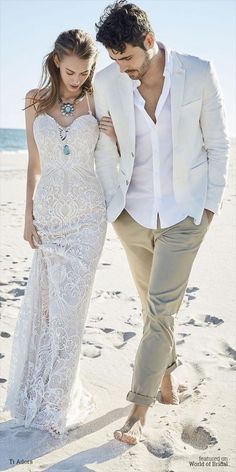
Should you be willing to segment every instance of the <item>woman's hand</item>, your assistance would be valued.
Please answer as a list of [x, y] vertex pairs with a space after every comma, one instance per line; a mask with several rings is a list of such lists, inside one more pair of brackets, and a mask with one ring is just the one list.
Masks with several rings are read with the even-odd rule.
[[115, 142], [117, 142], [117, 137], [114, 129], [112, 120], [110, 116], [103, 116], [100, 121], [99, 123], [99, 127], [100, 131], [105, 133], [108, 136]]
[[37, 232], [36, 228], [33, 223], [33, 218], [31, 214], [26, 214], [25, 217], [24, 237], [24, 240], [29, 242], [30, 245], [32, 249], [37, 249], [41, 242], [40, 238]]

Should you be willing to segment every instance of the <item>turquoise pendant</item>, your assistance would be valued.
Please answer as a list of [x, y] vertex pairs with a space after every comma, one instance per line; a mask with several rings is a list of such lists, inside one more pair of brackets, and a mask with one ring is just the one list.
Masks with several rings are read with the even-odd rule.
[[65, 155], [69, 155], [70, 153], [70, 149], [68, 145], [66, 144], [65, 143], [63, 150], [63, 151]]

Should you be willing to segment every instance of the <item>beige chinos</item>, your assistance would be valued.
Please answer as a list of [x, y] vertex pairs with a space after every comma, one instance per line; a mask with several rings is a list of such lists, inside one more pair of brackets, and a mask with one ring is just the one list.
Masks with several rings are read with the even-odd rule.
[[192, 217], [188, 217], [182, 221], [168, 228], [160, 228], [160, 222], [158, 217], [156, 230], [145, 228], [136, 222], [127, 211], [123, 211], [113, 224], [115, 230], [126, 252], [131, 271], [141, 300], [144, 324], [143, 335], [140, 342], [136, 356], [133, 374], [131, 390], [126, 399], [137, 404], [152, 406], [157, 398], [157, 393], [164, 374], [169, 373], [177, 367], [174, 330], [175, 326], [175, 318], [183, 299], [193, 262], [209, 225], [205, 210], [200, 224], [196, 226]]

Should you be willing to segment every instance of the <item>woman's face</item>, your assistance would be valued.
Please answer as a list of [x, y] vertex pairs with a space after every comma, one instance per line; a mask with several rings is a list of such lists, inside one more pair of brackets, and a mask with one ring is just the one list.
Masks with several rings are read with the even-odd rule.
[[75, 55], [67, 55], [60, 61], [55, 57], [55, 62], [56, 66], [60, 69], [60, 76], [62, 85], [64, 86], [67, 92], [72, 93], [78, 93], [81, 87], [88, 77], [91, 71], [93, 64], [93, 59], [82, 59]]

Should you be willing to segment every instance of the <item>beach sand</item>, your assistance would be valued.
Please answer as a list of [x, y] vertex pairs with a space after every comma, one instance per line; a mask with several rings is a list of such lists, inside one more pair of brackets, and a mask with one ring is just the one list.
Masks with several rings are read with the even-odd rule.
[[[105, 245], [98, 268], [84, 336], [81, 364], [81, 373], [84, 384], [96, 399], [96, 410], [80, 428], [69, 433], [66, 439], [54, 439], [49, 433], [17, 426], [8, 412], [1, 412], [0, 437], [0, 470], [36, 472], [43, 471], [91, 472], [183, 472], [193, 470], [235, 471], [236, 416], [235, 387], [236, 366], [235, 335], [236, 284], [236, 178], [236, 140], [232, 144], [229, 179], [221, 215], [214, 218], [194, 265], [182, 306], [177, 318], [176, 331], [177, 347], [180, 365], [175, 372], [178, 380], [188, 388], [181, 396], [181, 403], [177, 406], [165, 405], [158, 402], [150, 410], [142, 440], [137, 446], [129, 446], [113, 439], [113, 431], [123, 424], [131, 406], [125, 399], [130, 386], [134, 358], [142, 332], [142, 322], [137, 294], [130, 275], [124, 251], [111, 226], [109, 224]], [[1, 308], [0, 335], [0, 388], [2, 405], [6, 395], [9, 366], [14, 329], [30, 268], [33, 251], [23, 239], [24, 208], [27, 153], [2, 154], [0, 158], [1, 200], [1, 267], [0, 298]]]

